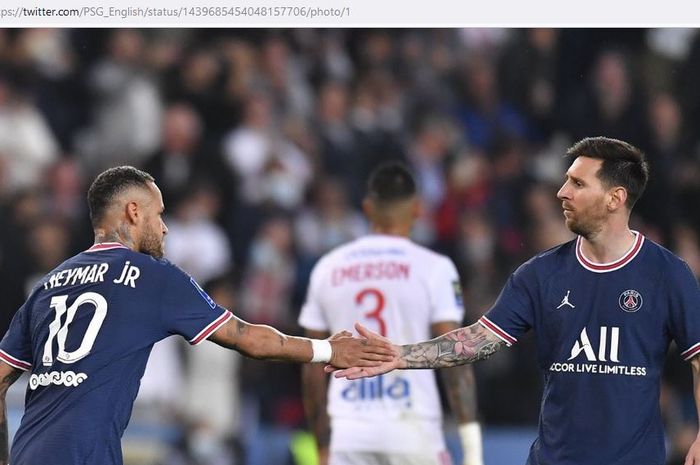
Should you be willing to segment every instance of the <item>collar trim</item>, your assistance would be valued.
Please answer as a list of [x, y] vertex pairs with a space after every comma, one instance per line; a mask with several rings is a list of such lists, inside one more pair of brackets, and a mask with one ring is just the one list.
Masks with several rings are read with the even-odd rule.
[[643, 235], [636, 231], [632, 231], [636, 236], [636, 240], [630, 249], [619, 259], [612, 262], [604, 263], [597, 263], [586, 258], [582, 251], [582, 239], [579, 235], [577, 239], [576, 248], [576, 256], [580, 264], [587, 270], [598, 273], [604, 273], [618, 270], [634, 259], [641, 249], [645, 239]]
[[127, 247], [120, 243], [116, 242], [104, 242], [102, 243], [98, 243], [93, 245], [93, 246], [86, 250], [86, 252], [92, 252], [108, 250], [121, 248], [126, 249]]

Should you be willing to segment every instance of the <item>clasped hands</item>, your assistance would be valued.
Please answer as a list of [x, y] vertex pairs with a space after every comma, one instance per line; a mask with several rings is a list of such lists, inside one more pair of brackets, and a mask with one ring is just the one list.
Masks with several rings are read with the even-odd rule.
[[400, 358], [400, 352], [399, 347], [395, 345], [387, 338], [356, 323], [355, 328], [360, 337], [354, 337], [350, 331], [341, 331], [335, 334], [328, 339], [333, 349], [333, 354], [329, 364], [323, 369], [327, 373], [333, 372], [336, 378], [356, 379], [375, 376], [391, 371], [399, 366]]

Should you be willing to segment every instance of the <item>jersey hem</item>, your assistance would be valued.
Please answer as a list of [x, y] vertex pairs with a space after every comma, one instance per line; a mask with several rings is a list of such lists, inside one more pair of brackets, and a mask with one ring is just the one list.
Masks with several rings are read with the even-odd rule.
[[232, 313], [227, 310], [225, 310], [223, 314], [215, 320], [208, 325], [193, 338], [188, 341], [193, 346], [197, 345], [204, 341], [207, 337], [217, 330], [224, 324], [233, 317]]
[[30, 363], [23, 361], [12, 356], [3, 350], [0, 350], [0, 359], [9, 365], [15, 368], [19, 369], [23, 371], [28, 371], [32, 366]]
[[485, 316], [482, 316], [478, 321], [480, 324], [490, 331], [505, 343], [509, 347], [516, 343], [517, 339], [509, 334], [500, 327], [494, 323]]

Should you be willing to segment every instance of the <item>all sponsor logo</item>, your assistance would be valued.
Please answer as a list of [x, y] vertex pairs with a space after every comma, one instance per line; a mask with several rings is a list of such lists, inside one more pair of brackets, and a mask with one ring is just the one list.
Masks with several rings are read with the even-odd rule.
[[620, 327], [614, 327], [600, 326], [599, 331], [597, 345], [589, 336], [586, 328], [583, 329], [571, 348], [569, 358], [564, 362], [555, 362], [550, 365], [549, 371], [554, 372], [605, 375], [646, 376], [646, 367], [624, 365], [620, 361]]
[[571, 350], [570, 356], [568, 360], [573, 360], [583, 352], [588, 361], [594, 362], [599, 361], [604, 361], [619, 362], [618, 348], [619, 348], [619, 327], [611, 327], [609, 347], [608, 346], [608, 328], [605, 326], [600, 326], [600, 336], [597, 354], [593, 350], [590, 340], [587, 334], [586, 327], [582, 330], [579, 338], [575, 343]]

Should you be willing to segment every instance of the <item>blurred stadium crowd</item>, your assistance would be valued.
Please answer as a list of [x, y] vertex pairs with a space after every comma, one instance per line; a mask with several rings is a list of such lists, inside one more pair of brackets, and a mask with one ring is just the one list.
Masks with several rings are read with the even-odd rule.
[[[700, 34], [690, 29], [566, 29], [224, 30], [0, 29], [0, 283], [2, 332], [36, 280], [71, 255], [89, 247], [93, 240], [84, 200], [87, 187], [99, 170], [119, 164], [133, 164], [152, 173], [164, 193], [168, 227], [165, 255], [200, 281], [215, 300], [251, 322], [266, 323], [298, 335], [296, 320], [312, 265], [324, 252], [367, 231], [359, 206], [369, 170], [386, 159], [403, 159], [417, 174], [425, 209], [413, 238], [452, 257], [462, 273], [468, 324], [476, 320], [494, 300], [510, 271], [533, 254], [570, 239], [555, 194], [563, 179], [565, 149], [580, 137], [602, 135], [625, 139], [647, 152], [653, 176], [632, 222], [638, 230], [682, 256], [700, 276], [700, 132]], [[133, 463], [286, 465], [288, 457], [269, 455], [284, 449], [292, 431], [304, 428], [297, 366], [249, 361], [212, 346], [186, 350], [174, 337], [156, 346], [134, 414], [135, 441], [157, 434], [170, 447], [147, 458], [147, 447], [125, 457]], [[477, 367], [480, 415], [486, 425], [536, 425], [541, 381], [531, 339]], [[661, 399], [669, 436], [669, 464], [677, 464], [696, 432], [690, 369], [671, 353]]]

